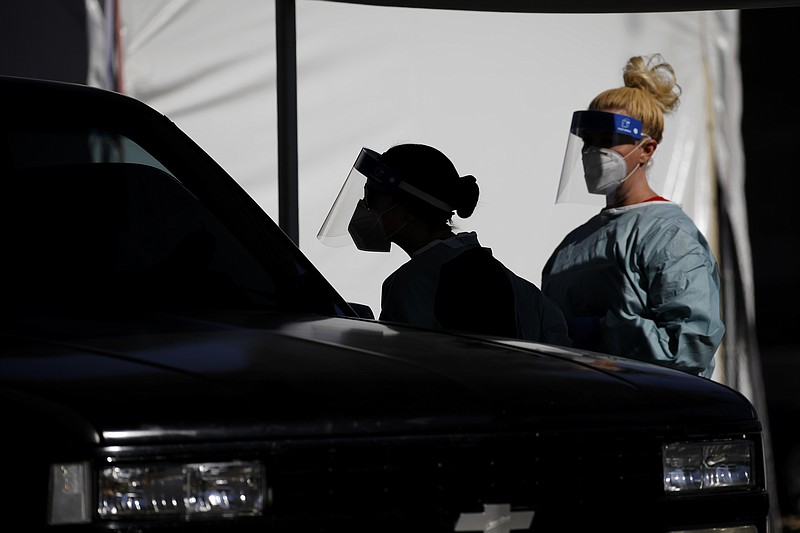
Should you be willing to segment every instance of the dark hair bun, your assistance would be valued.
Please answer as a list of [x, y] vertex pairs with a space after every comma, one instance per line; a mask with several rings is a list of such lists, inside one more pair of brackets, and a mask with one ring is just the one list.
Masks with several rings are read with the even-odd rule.
[[479, 189], [475, 177], [471, 175], [467, 175], [460, 178], [459, 179], [456, 191], [455, 206], [459, 217], [463, 218], [467, 218], [472, 215], [477, 204], [479, 196]]

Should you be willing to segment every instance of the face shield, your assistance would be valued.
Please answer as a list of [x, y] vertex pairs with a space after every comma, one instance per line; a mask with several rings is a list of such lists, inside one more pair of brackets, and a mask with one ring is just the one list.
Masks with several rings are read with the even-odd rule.
[[[451, 213], [454, 208], [408, 183], [401, 175], [379, 161], [379, 153], [363, 147], [336, 199], [316, 236], [323, 244], [333, 247], [341, 247], [354, 243], [349, 231], [349, 227], [360, 201], [362, 208], [372, 209], [368, 201], [366, 191], [366, 184], [370, 183], [391, 195], [397, 190], [401, 190], [425, 201], [438, 208]], [[376, 213], [375, 221], [379, 220], [380, 213]]]
[[584, 177], [583, 156], [584, 147], [594, 147], [604, 149], [627, 144], [639, 144], [642, 140], [642, 126], [641, 121], [625, 115], [599, 111], [576, 111], [573, 116], [557, 194], [556, 203], [577, 203], [604, 206], [606, 202], [605, 194], [590, 194]]

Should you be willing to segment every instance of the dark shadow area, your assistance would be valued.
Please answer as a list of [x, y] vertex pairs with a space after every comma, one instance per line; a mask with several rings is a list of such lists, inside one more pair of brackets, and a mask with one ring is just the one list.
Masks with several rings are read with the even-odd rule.
[[12, 1], [3, 2], [0, 8], [0, 32], [4, 43], [16, 43], [17, 50], [14, 46], [4, 47], [0, 53], [0, 73], [18, 76], [41, 78], [78, 83], [86, 83], [88, 68], [88, 47], [86, 25], [86, 9], [84, 0], [25, 0], [20, 2]]
[[800, 269], [795, 201], [800, 191], [800, 182], [792, 158], [797, 149], [792, 126], [800, 116], [800, 104], [796, 92], [800, 77], [794, 54], [800, 23], [800, 8], [743, 10], [741, 14], [741, 60], [743, 84], [743, 133], [746, 167], [746, 191], [754, 273], [757, 329], [772, 437], [781, 512], [784, 516], [784, 531], [800, 531], [800, 439], [795, 428], [800, 416], [800, 395], [797, 390], [800, 373], [800, 342], [794, 335], [794, 321], [799, 315], [796, 302], [800, 299], [800, 283], [796, 274]]
[[[16, 252], [5, 259], [1, 267], [4, 302], [12, 311], [79, 310], [124, 310], [209, 309], [218, 308], [265, 309], [275, 305], [277, 293], [272, 279], [212, 214], [173, 178], [160, 170], [149, 166], [119, 163], [31, 167], [4, 178], [0, 214], [0, 233], [3, 243]], [[45, 189], [50, 194], [36, 194]]]

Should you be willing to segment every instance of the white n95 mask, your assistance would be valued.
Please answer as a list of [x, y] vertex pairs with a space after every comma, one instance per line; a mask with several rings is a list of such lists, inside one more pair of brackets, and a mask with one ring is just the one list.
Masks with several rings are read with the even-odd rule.
[[641, 164], [636, 165], [632, 171], [626, 174], [627, 166], [626, 157], [637, 150], [643, 144], [641, 143], [624, 157], [610, 148], [601, 148], [589, 146], [582, 151], [582, 159], [586, 184], [588, 191], [593, 194], [602, 194], [607, 195], [613, 193]]

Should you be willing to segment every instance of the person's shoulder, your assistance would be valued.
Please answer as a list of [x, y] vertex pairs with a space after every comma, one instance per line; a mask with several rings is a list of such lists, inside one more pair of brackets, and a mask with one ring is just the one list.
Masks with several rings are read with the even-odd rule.
[[696, 226], [694, 222], [678, 203], [667, 200], [645, 202], [607, 211], [610, 215], [615, 216], [620, 221], [626, 220], [637, 225], [639, 229], [650, 228], [656, 231], [660, 231], [669, 226], [681, 227], [688, 230], [695, 230]]
[[675, 217], [687, 216], [681, 205], [671, 200], [662, 199], [660, 200], [653, 200], [635, 204], [626, 208], [619, 208], [622, 209], [628, 209], [632, 212], [637, 213], [646, 213], [650, 215], [657, 215]]
[[382, 284], [382, 292], [384, 296], [393, 295], [392, 298], [404, 298], [413, 293], [421, 291], [427, 291], [437, 278], [440, 266], [440, 262], [434, 261], [421, 260], [413, 258], [401, 265], [385, 279]]
[[710, 247], [705, 237], [693, 220], [683, 209], [679, 204], [672, 202], [660, 202], [647, 207], [647, 214], [636, 222], [639, 230], [638, 241], [651, 253], [656, 254], [679, 255], [683, 256], [693, 253], [707, 256], [711, 255]]
[[674, 202], [664, 201], [666, 202], [653, 202], [654, 205], [648, 207], [650, 216], [658, 218], [660, 226], [674, 226], [690, 233], [696, 233], [698, 229], [694, 221], [684, 210], [680, 205]]

